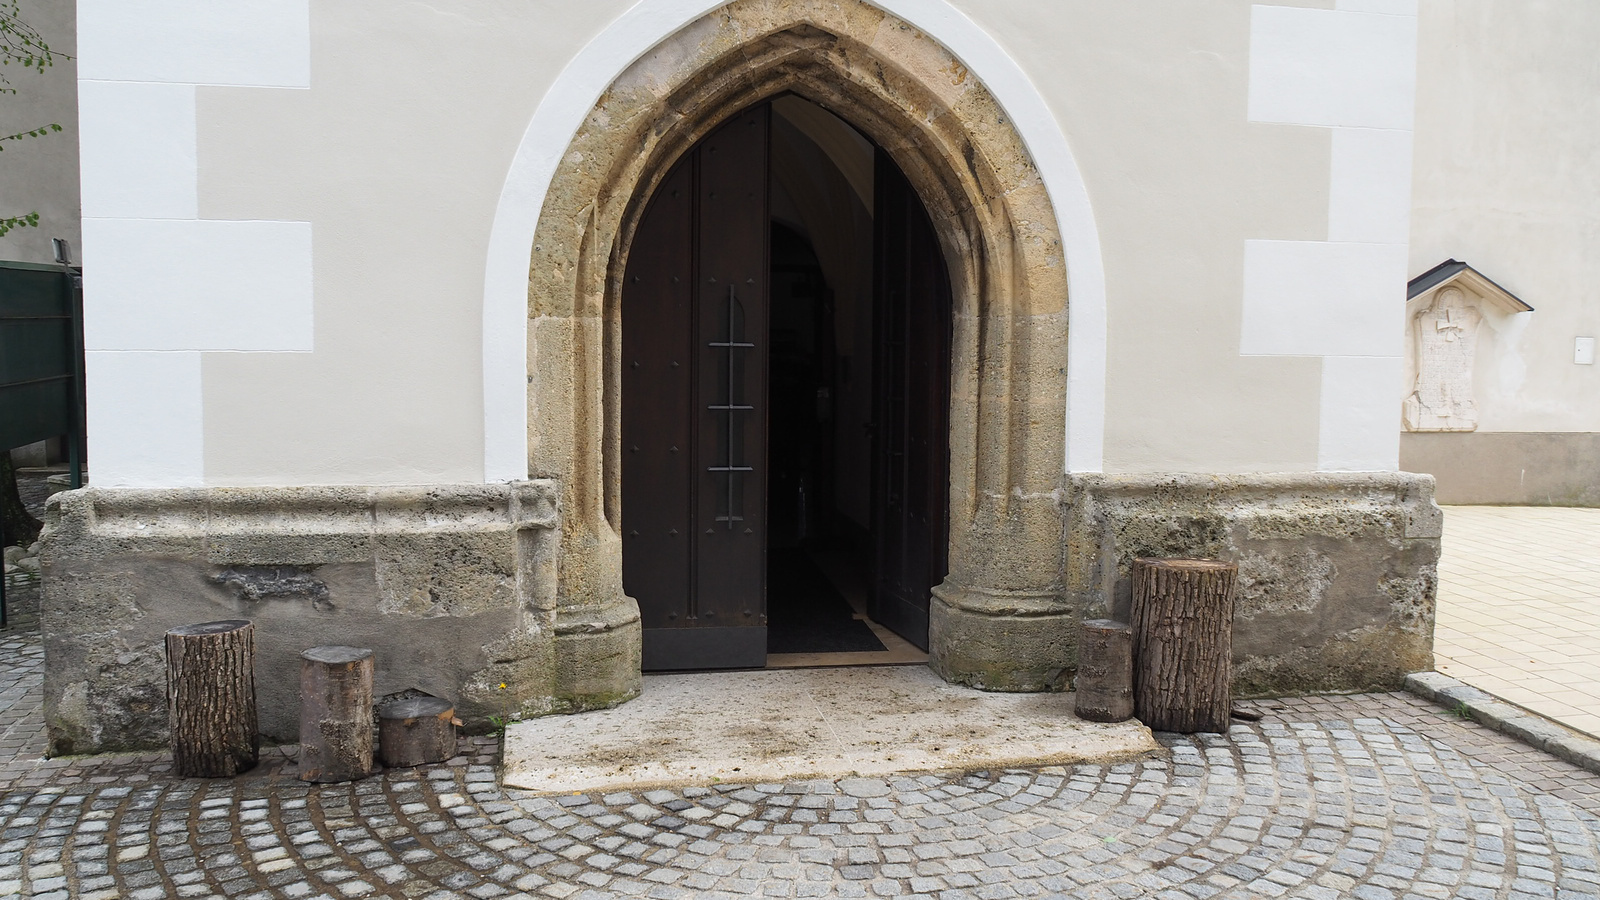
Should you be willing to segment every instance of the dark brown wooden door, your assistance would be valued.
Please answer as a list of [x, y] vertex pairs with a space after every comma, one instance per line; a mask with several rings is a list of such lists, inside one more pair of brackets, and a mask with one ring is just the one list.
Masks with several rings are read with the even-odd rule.
[[770, 108], [764, 103], [733, 118], [702, 141], [677, 164], [653, 196], [630, 251], [622, 295], [622, 422], [623, 570], [625, 591], [640, 603], [645, 670], [764, 666], [766, 655], [765, 597], [768, 256], [768, 149]]
[[875, 200], [874, 487], [873, 507], [875, 548], [872, 617], [926, 651], [928, 642], [928, 610], [931, 591], [948, 573], [948, 432], [951, 289], [940, 245], [923, 205], [899, 169], [880, 148], [877, 155]]

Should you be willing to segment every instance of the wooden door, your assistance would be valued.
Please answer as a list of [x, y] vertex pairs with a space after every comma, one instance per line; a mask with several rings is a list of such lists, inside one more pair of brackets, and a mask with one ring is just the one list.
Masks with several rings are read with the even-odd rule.
[[644, 669], [657, 670], [764, 666], [766, 654], [765, 604], [768, 256], [767, 170], [770, 108], [765, 103], [734, 117], [702, 141], [677, 164], [653, 196], [630, 251], [622, 294], [623, 588], [639, 602], [644, 632]]
[[875, 201], [874, 481], [873, 523], [875, 551], [872, 617], [926, 651], [928, 642], [928, 610], [931, 591], [948, 573], [948, 432], [951, 289], [940, 245], [924, 207], [898, 167], [881, 149], [877, 153]]

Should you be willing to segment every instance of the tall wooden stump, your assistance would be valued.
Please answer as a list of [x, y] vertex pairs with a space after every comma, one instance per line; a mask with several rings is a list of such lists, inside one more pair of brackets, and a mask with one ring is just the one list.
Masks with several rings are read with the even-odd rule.
[[304, 781], [327, 783], [354, 780], [370, 775], [373, 768], [373, 652], [369, 649], [325, 645], [302, 652], [299, 778]]
[[457, 748], [456, 727], [458, 723], [451, 702], [435, 697], [416, 697], [389, 701], [378, 707], [380, 753], [385, 766], [393, 768], [409, 767], [445, 761], [454, 756]]
[[1137, 559], [1133, 567], [1133, 636], [1135, 660], [1135, 704], [1138, 717], [1153, 730], [1185, 733], [1226, 731], [1229, 726], [1233, 598], [1238, 566], [1217, 560], [1162, 559]]
[[175, 774], [190, 777], [230, 777], [253, 768], [259, 760], [259, 737], [253, 667], [253, 624], [245, 620], [226, 620], [179, 627], [165, 633], [169, 719]]
[[1079, 662], [1075, 685], [1075, 714], [1082, 719], [1099, 722], [1121, 722], [1134, 715], [1132, 631], [1130, 625], [1106, 619], [1084, 621], [1079, 647]]

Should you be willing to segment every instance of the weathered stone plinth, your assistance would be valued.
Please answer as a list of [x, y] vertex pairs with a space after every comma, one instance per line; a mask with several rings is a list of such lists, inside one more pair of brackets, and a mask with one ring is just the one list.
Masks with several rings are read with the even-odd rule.
[[[637, 616], [613, 615], [604, 633], [615, 647], [605, 654], [561, 646], [558, 618], [583, 614], [581, 603], [558, 608], [556, 549], [561, 514], [555, 482], [535, 481], [515, 484], [154, 490], [88, 488], [51, 498], [42, 558], [45, 574], [41, 619], [46, 651], [45, 708], [52, 754], [163, 746], [167, 739], [162, 641], [165, 631], [182, 624], [228, 617], [255, 622], [260, 729], [267, 740], [292, 741], [296, 735], [298, 668], [300, 651], [335, 640], [374, 649], [378, 697], [411, 689], [454, 698], [469, 728], [487, 728], [490, 717], [521, 717], [619, 702], [639, 690]], [[566, 670], [586, 672], [586, 680], [561, 677]]]
[[1068, 476], [1061, 496], [1067, 529], [1064, 600], [1087, 618], [1106, 616], [1126, 621], [1130, 606], [1132, 561], [1139, 557], [1202, 557], [1238, 562], [1239, 572], [1233, 631], [1233, 689], [1240, 696], [1278, 695], [1312, 691], [1400, 688], [1406, 673], [1430, 669], [1442, 515], [1432, 499], [1433, 478], [1409, 473], [1355, 474], [1318, 473], [1274, 475]]

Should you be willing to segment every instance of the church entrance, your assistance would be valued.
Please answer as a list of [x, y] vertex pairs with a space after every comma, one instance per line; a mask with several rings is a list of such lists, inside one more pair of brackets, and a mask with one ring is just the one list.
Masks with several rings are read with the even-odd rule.
[[800, 97], [785, 95], [734, 115], [681, 157], [655, 190], [632, 243], [621, 296], [621, 480], [624, 590], [641, 606], [645, 670], [757, 667], [823, 661], [873, 662], [913, 658], [928, 645], [928, 598], [947, 573], [951, 293], [947, 270], [929, 217], [905, 177], [886, 153], [841, 119]]

